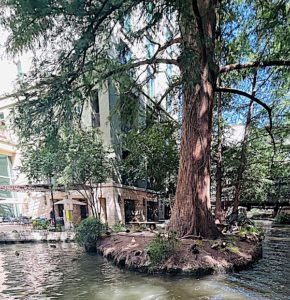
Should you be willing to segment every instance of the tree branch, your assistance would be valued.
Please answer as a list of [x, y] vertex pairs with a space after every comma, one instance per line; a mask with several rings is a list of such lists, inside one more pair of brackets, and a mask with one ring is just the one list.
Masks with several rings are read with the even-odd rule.
[[242, 63], [232, 64], [226, 65], [220, 68], [219, 73], [223, 73], [230, 72], [230, 71], [256, 67], [263, 68], [270, 66], [290, 66], [290, 61], [284, 60], [275, 60], [271, 61], [259, 61]]
[[254, 96], [243, 91], [235, 89], [224, 87], [217, 87], [215, 90], [218, 92], [224, 92], [228, 93], [237, 94], [248, 98], [252, 100], [263, 107], [267, 112], [269, 116], [269, 122], [270, 124], [269, 129], [271, 132], [272, 128], [272, 109], [266, 104]]
[[160, 58], [153, 58], [155, 57], [147, 59], [140, 61], [138, 61], [134, 63], [130, 63], [122, 65], [113, 70], [110, 71], [105, 74], [104, 73], [103, 79], [106, 79], [111, 76], [115, 74], [139, 67], [144, 65], [161, 64], [173, 64], [179, 66], [178, 62], [174, 59]]
[[204, 32], [202, 18], [199, 10], [197, 1], [195, 0], [192, 1], [192, 6], [194, 14], [196, 19], [196, 23], [198, 28], [198, 33], [202, 47], [203, 55], [203, 59], [205, 59], [206, 55], [205, 35]]

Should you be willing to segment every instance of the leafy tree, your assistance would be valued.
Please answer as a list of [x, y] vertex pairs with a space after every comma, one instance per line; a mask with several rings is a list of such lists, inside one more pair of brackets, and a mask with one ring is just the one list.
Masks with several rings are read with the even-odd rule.
[[[247, 158], [244, 164], [244, 175], [240, 183], [241, 193], [241, 202], [252, 203], [263, 202], [269, 199], [279, 202], [282, 198], [279, 182], [287, 182], [289, 171], [289, 150], [287, 144], [287, 140], [289, 137], [289, 132], [282, 126], [274, 128], [273, 133], [276, 143], [274, 148], [270, 137], [265, 129], [258, 127], [254, 124], [251, 129], [248, 139], [246, 150], [245, 148]], [[243, 141], [240, 143], [224, 145], [223, 156], [223, 198], [227, 201], [231, 201], [234, 196], [234, 190], [236, 185], [237, 171], [240, 165], [241, 159], [241, 152], [244, 146]]]
[[158, 122], [147, 128], [143, 129], [130, 131], [124, 138], [125, 157], [121, 161], [121, 166], [122, 166], [126, 184], [133, 184], [140, 180], [147, 182], [149, 188], [160, 191], [167, 194], [174, 194], [175, 190], [178, 166], [178, 154], [176, 125], [175, 127], [172, 123], [158, 123]]
[[94, 216], [98, 216], [97, 201], [97, 188], [99, 183], [104, 183], [110, 175], [110, 163], [108, 158], [98, 131], [87, 129], [75, 129], [70, 131], [64, 131], [57, 137], [53, 141], [49, 140], [44, 141], [38, 145], [29, 145], [23, 148], [22, 170], [28, 177], [32, 181], [42, 181], [48, 178], [53, 178], [56, 185], [64, 185], [67, 189], [71, 188], [76, 189], [87, 200], [92, 210]]
[[[49, 131], [59, 127], [60, 123], [69, 125], [76, 118], [73, 112], [77, 105], [83, 105], [88, 96], [96, 87], [105, 85], [108, 79], [114, 80], [122, 85], [120, 78], [130, 70], [136, 70], [143, 67], [150, 74], [145, 79], [133, 73], [133, 79], [126, 89], [118, 89], [124, 95], [128, 91], [136, 90], [143, 95], [142, 88], [160, 70], [159, 66], [165, 64], [172, 65], [180, 75], [170, 82], [165, 94], [158, 99], [147, 95], [148, 102], [154, 103], [154, 107], [160, 109], [162, 100], [178, 86], [182, 89], [182, 104], [183, 108], [179, 171], [177, 183], [175, 205], [169, 226], [181, 236], [194, 234], [209, 237], [216, 237], [218, 233], [210, 211], [210, 169], [212, 116], [215, 92], [238, 94], [253, 100], [264, 108], [271, 116], [270, 101], [264, 102], [243, 90], [243, 79], [249, 76], [249, 69], [259, 68], [264, 81], [275, 72], [279, 78], [285, 79], [288, 75], [278, 66], [289, 66], [287, 59], [289, 52], [289, 27], [287, 21], [288, 1], [226, 1], [206, 0], [185, 1], [174, 0], [152, 1], [137, 0], [91, 1], [5, 0], [1, 2], [2, 14], [2, 24], [10, 29], [11, 34], [7, 48], [13, 52], [44, 47], [51, 49], [43, 60], [39, 55], [32, 75], [25, 84], [32, 87], [24, 95], [17, 108], [20, 113], [16, 123], [24, 140], [39, 139]], [[132, 55], [126, 62], [121, 62], [114, 54], [115, 46], [111, 37], [121, 34], [127, 45], [139, 45], [145, 50]], [[252, 48], [253, 35], [258, 30], [265, 49], [258, 58]], [[172, 31], [165, 43], [159, 42], [160, 29], [168, 24]], [[126, 17], [137, 13], [138, 26], [128, 26], [125, 21]], [[223, 65], [218, 66], [221, 50], [224, 54]], [[167, 50], [174, 45], [177, 49], [169, 55]], [[218, 78], [222, 78], [222, 86], [218, 86]], [[215, 13], [218, 12], [218, 25]]]

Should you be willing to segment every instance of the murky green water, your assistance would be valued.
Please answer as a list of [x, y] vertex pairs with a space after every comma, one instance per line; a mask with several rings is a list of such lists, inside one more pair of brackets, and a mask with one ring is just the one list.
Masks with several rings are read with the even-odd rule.
[[[272, 227], [269, 223], [266, 227], [267, 234], [264, 244], [264, 258], [252, 269], [235, 274], [204, 277], [200, 279], [193, 278], [159, 277], [141, 275], [118, 269], [99, 256], [86, 254], [74, 244], [58, 244], [53, 248], [46, 244], [6, 245], [0, 246], [0, 300], [5, 299], [66, 299], [135, 300], [204, 299], [227, 299], [231, 300], [238, 299], [290, 299], [290, 227]], [[15, 251], [20, 252], [19, 256], [15, 256]]]

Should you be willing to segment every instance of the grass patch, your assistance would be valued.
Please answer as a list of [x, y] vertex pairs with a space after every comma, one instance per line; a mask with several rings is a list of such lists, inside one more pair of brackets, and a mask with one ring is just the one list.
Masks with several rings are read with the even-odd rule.
[[236, 246], [232, 244], [229, 244], [227, 247], [227, 249], [231, 252], [235, 254], [240, 254], [239, 248]]
[[114, 224], [111, 228], [114, 233], [123, 232], [124, 232], [128, 229], [125, 225], [121, 223], [116, 223], [118, 224]]
[[203, 246], [203, 241], [201, 240], [196, 240], [195, 243], [196, 244], [198, 248], [202, 248]]
[[258, 227], [252, 226], [244, 226], [246, 227], [242, 227], [239, 232], [239, 236], [244, 237], [251, 235], [253, 235], [257, 236], [262, 235], [262, 231], [257, 228]]
[[177, 250], [180, 245], [180, 241], [177, 238], [175, 234], [169, 232], [168, 236], [166, 236], [158, 234], [151, 242], [146, 249], [145, 249], [150, 258], [151, 264], [155, 266], [156, 265], [157, 265], [174, 254]]
[[230, 237], [229, 235], [229, 240], [231, 244], [236, 245], [237, 241], [237, 237], [233, 235], [231, 235]]

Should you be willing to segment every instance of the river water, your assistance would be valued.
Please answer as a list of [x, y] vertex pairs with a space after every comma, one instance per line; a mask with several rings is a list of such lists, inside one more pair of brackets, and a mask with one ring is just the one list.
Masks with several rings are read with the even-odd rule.
[[151, 300], [198, 299], [202, 300], [211, 299], [219, 300], [226, 299], [232, 300], [239, 299], [290, 299], [290, 226], [275, 226], [270, 223], [262, 222], [266, 232], [263, 248], [263, 258], [249, 270], [227, 275], [216, 275], [199, 278], [191, 278], [147, 276], [118, 269], [100, 256], [86, 254], [74, 244], [56, 244], [56, 249], [47, 244], [32, 244], [0, 245], [0, 300], [17, 299], [56, 299], [117, 300]]

